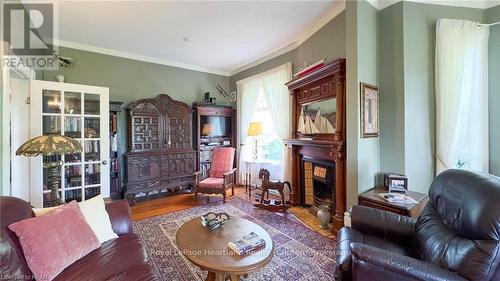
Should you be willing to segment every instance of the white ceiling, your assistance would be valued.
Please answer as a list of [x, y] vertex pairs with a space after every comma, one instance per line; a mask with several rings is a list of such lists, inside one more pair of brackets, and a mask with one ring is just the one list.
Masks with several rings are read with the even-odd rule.
[[[106, 54], [229, 76], [266, 60], [295, 48], [345, 8], [345, 0], [267, 1], [209, 1], [131, 1], [127, 0], [99, 1], [54, 0], [58, 3], [59, 17], [59, 45], [74, 48]], [[483, 9], [500, 4], [500, 0], [408, 0], [410, 1], [457, 6], [463, 6]], [[377, 8], [382, 9], [402, 0], [367, 0]]]
[[59, 45], [181, 67], [225, 75], [233, 74], [244, 66], [260, 58], [270, 55], [278, 50], [291, 49], [303, 41], [345, 8], [343, 1], [334, 1], [219, 1], [111, 1], [107, 2], [97, 1], [59, 1]]

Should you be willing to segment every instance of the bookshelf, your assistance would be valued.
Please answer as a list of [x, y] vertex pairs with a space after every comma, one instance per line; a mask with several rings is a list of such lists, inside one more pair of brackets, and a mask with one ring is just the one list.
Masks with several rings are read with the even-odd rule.
[[119, 146], [120, 142], [119, 137], [119, 126], [118, 115], [121, 109], [122, 102], [117, 102], [111, 101], [109, 105], [109, 127], [110, 133], [109, 131], [110, 142], [109, 140], [110, 148], [109, 146], [110, 154], [110, 163], [109, 167], [110, 171], [110, 197], [113, 199], [123, 199], [123, 191], [121, 183], [121, 175]]
[[58, 190], [58, 196], [63, 202], [84, 201], [101, 194], [105, 197], [109, 197], [109, 181], [108, 152], [109, 130], [108, 126], [109, 114], [108, 88], [57, 82], [31, 80], [29, 85], [31, 101], [30, 106], [31, 119], [26, 121], [31, 136], [36, 136], [54, 133], [73, 138], [82, 145], [82, 152], [60, 155], [56, 155], [34, 158], [30, 159], [30, 171], [28, 179], [31, 187], [30, 196], [30, 203], [35, 207], [46, 207], [50, 205], [51, 199], [49, 186], [53, 183], [50, 177], [49, 165], [59, 164], [60, 177], [55, 183]]
[[[200, 171], [200, 178], [202, 179], [208, 177], [212, 160], [212, 150], [216, 147], [236, 147], [236, 110], [229, 107], [210, 105], [203, 105], [193, 104], [193, 114], [194, 124], [193, 122], [194, 147], [197, 151], [197, 170]], [[219, 120], [224, 120], [223, 129], [216, 130], [212, 127], [206, 125], [209, 118], [215, 118], [216, 122]], [[209, 130], [221, 132], [213, 135], [209, 135]]]

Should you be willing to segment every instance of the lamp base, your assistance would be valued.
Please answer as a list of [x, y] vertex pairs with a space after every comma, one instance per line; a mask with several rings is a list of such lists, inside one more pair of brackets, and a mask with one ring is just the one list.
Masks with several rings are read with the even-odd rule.
[[60, 205], [64, 203], [59, 197], [58, 194], [59, 184], [60, 180], [60, 176], [59, 167], [61, 166], [60, 162], [56, 162], [58, 163], [51, 163], [46, 165], [47, 168], [49, 168], [48, 183], [50, 190], [51, 190], [49, 200], [47, 203], [48, 207], [52, 207]]
[[253, 156], [253, 160], [257, 160], [258, 154], [258, 142], [257, 137], [254, 137], [254, 147]]

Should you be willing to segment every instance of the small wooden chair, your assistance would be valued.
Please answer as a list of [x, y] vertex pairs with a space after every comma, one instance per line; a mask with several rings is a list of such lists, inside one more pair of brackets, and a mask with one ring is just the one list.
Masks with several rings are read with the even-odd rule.
[[[233, 168], [234, 164], [235, 149], [231, 147], [219, 147], [213, 149], [212, 163], [210, 170], [209, 177], [200, 181], [199, 175], [199, 171], [194, 174], [195, 187], [194, 192], [195, 200], [198, 193], [207, 194], [221, 194], [223, 197], [223, 202], [225, 204], [226, 192], [230, 187], [232, 190], [232, 196], [234, 196], [234, 187], [236, 183], [236, 178], [235, 173], [238, 169]], [[209, 202], [209, 197], [207, 199]]]

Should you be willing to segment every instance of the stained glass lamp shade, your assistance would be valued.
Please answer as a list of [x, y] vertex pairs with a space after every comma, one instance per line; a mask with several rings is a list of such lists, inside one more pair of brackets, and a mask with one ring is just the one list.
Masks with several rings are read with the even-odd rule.
[[82, 150], [81, 144], [77, 141], [71, 138], [61, 135], [53, 134], [36, 137], [26, 142], [19, 147], [16, 152], [16, 155], [21, 155], [31, 157], [33, 157], [41, 155], [46, 156], [57, 155], [61, 155], [81, 152]]
[[[16, 155], [21, 155], [31, 157], [42, 155], [42, 156], [63, 155], [67, 154], [78, 153], [82, 151], [82, 147], [79, 142], [71, 138], [62, 135], [54, 134], [50, 134], [48, 135], [43, 135], [29, 140], [20, 146], [16, 151]], [[51, 192], [49, 205], [52, 206], [60, 205], [62, 202], [58, 196], [58, 191], [60, 176], [59, 167], [61, 163], [58, 162], [54, 163], [47, 163], [43, 165], [49, 169], [48, 186], [49, 184]]]

